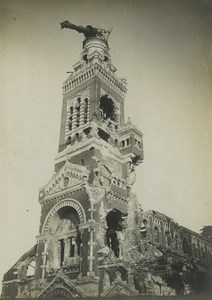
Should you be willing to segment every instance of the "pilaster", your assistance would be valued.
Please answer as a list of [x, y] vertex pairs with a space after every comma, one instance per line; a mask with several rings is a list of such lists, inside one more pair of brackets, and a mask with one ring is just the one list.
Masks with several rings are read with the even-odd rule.
[[48, 253], [47, 249], [48, 247], [48, 243], [46, 240], [44, 243], [44, 251], [42, 253], [43, 262], [41, 267], [42, 269], [42, 279], [45, 278], [46, 271], [47, 265], [47, 259]]

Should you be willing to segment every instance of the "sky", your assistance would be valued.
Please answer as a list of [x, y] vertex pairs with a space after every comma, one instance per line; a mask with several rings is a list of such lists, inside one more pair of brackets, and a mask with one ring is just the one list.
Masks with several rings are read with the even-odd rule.
[[212, 72], [212, 2], [193, 0], [159, 0], [137, 1], [133, 0], [109, 1], [98, 0], [58, 1], [54, 0], [18, 1], [0, 1], [0, 30], [1, 38], [0, 45], [1, 67], [0, 81], [2, 85], [0, 107], [1, 114], [0, 123], [1, 142], [0, 151], [1, 168], [0, 173], [1, 205], [0, 216], [1, 224], [0, 237], [1, 241], [0, 246], [1, 259], [0, 264], [0, 277], [28, 250], [36, 243], [35, 237], [38, 233], [40, 213], [40, 205], [38, 201], [38, 190], [48, 182], [54, 172], [54, 160], [57, 154], [62, 103], [62, 83], [68, 76], [67, 72], [73, 70], [72, 65], [79, 61], [82, 48], [83, 35], [70, 30], [60, 30], [60, 22], [67, 20], [78, 25], [91, 25], [107, 29], [113, 29], [109, 39], [110, 51], [113, 63], [117, 68], [117, 76], [127, 78], [128, 88], [125, 103], [125, 119], [130, 115], [131, 121], [144, 133], [144, 161], [137, 169], [137, 179], [133, 189], [142, 204], [143, 210], [153, 209], [165, 214], [172, 218], [181, 225], [198, 232], [204, 225], [211, 225], [212, 205]]

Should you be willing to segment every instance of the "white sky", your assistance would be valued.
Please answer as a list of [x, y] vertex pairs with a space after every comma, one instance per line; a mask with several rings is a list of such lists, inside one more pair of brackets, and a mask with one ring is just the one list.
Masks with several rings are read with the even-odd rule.
[[173, 218], [180, 224], [197, 231], [204, 225], [211, 225], [212, 167], [212, 81], [211, 10], [210, 1], [199, 1], [195, 0], [175, 1], [162, 0], [134, 1], [72, 1], [47, 1], [43, 0], [13, 1], [0, 1], [1, 15], [0, 21], [1, 41], [1, 75], [0, 79], [3, 88], [1, 92], [1, 171], [1, 230], [0, 234], [1, 244], [0, 278], [10, 268], [21, 255], [35, 244], [39, 226], [40, 208], [38, 201], [38, 190], [40, 186], [45, 185], [53, 174], [54, 160], [57, 152], [62, 102], [62, 83], [67, 77], [66, 71], [72, 71], [72, 66], [80, 58], [83, 36], [68, 29], [61, 31], [59, 23], [67, 19], [76, 24], [85, 26], [89, 24], [108, 29], [113, 28], [109, 41], [113, 63], [117, 68], [119, 77], [126, 77], [128, 84], [128, 91], [125, 104], [125, 117], [129, 117], [144, 134], [144, 163], [137, 168], [137, 180], [134, 189], [145, 210], [152, 209], [157, 210]]

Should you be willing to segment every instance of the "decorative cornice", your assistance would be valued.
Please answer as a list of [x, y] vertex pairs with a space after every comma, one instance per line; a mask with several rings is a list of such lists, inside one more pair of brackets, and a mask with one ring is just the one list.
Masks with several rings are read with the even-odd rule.
[[90, 149], [92, 147], [93, 147], [98, 150], [103, 151], [106, 149], [108, 156], [120, 163], [123, 163], [123, 155], [121, 155], [119, 151], [111, 145], [99, 138], [93, 137], [91, 138], [86, 140], [78, 143], [76, 145], [72, 145], [65, 148], [63, 152], [58, 153], [56, 159], [55, 158], [55, 163], [60, 163], [58, 162], [64, 161], [68, 154], [68, 158], [70, 159], [70, 158]]
[[42, 205], [46, 203], [51, 202], [54, 200], [63, 198], [67, 196], [69, 196], [79, 191], [85, 190], [85, 184], [81, 184], [81, 183], [74, 186], [73, 186], [66, 190], [62, 190], [54, 193], [54, 194], [47, 196], [44, 198], [39, 200], [39, 201]]
[[114, 202], [114, 201], [118, 202], [123, 205], [127, 205], [128, 203], [128, 198], [126, 198], [122, 196], [121, 196], [113, 191], [109, 190], [106, 194], [106, 198], [108, 202]]
[[81, 84], [86, 82], [92, 78], [96, 77], [97, 76], [109, 85], [111, 89], [115, 90], [116, 92], [122, 96], [124, 96], [127, 90], [127, 89], [123, 83], [123, 80], [120, 79], [116, 77], [109, 71], [101, 65], [95, 61], [95, 65], [91, 63], [85, 70], [83, 69], [79, 74], [75, 73], [69, 78], [64, 82], [63, 89], [63, 93], [66, 94], [70, 91], [81, 85]]

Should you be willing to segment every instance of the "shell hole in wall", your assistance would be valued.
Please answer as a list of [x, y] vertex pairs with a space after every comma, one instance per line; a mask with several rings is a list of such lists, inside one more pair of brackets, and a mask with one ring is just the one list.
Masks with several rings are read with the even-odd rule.
[[108, 142], [108, 140], [110, 137], [110, 135], [106, 132], [99, 128], [98, 130], [98, 134], [100, 138], [107, 142]]
[[100, 99], [100, 103], [99, 108], [100, 106], [101, 113], [104, 120], [111, 119], [111, 120], [116, 122], [117, 120], [116, 106], [115, 105], [112, 99], [107, 95], [103, 95]]
[[119, 257], [120, 255], [120, 250], [118, 238], [117, 233], [118, 231], [122, 231], [126, 226], [125, 225], [125, 218], [127, 214], [122, 213], [121, 211], [117, 209], [113, 209], [107, 214], [106, 219], [107, 224], [106, 237], [108, 247], [113, 250], [114, 253], [116, 257]]

